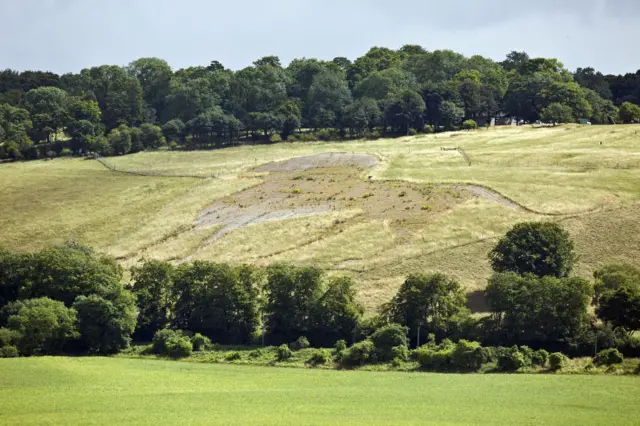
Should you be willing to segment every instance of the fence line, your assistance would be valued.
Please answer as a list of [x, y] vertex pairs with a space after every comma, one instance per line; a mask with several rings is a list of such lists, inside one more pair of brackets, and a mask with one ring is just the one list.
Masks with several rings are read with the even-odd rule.
[[464, 158], [468, 164], [469, 167], [470, 165], [471, 167], [472, 163], [470, 159], [466, 153], [463, 148], [459, 147], [457, 149], [458, 151]]
[[160, 172], [148, 171], [131, 170], [127, 169], [121, 169], [116, 165], [108, 161], [104, 156], [97, 155], [93, 158], [100, 163], [108, 169], [115, 172], [136, 175], [141, 176], [162, 177], [185, 178], [207, 179], [212, 178], [218, 178], [214, 175], [208, 176], [191, 175], [179, 174], [168, 174]]

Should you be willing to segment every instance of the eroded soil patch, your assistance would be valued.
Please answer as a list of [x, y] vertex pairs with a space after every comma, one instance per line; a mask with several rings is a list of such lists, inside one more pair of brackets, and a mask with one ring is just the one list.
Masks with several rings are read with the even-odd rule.
[[351, 168], [335, 167], [297, 172], [282, 172], [269, 175], [262, 184], [219, 200], [201, 214], [197, 220], [196, 226], [223, 226], [220, 230], [206, 242], [210, 244], [235, 229], [269, 220], [280, 220], [306, 216], [310, 216], [348, 209], [359, 209], [364, 213], [355, 220], [385, 220], [398, 239], [408, 235], [414, 225], [418, 227], [428, 221], [429, 217], [451, 209], [457, 204], [472, 198], [474, 194], [458, 187], [447, 187], [401, 182], [371, 181], [363, 178], [359, 170]]

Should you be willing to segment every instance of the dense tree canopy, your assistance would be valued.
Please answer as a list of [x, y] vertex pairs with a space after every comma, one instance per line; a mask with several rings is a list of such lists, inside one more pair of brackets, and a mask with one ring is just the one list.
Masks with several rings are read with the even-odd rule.
[[526, 52], [510, 52], [502, 63], [477, 55], [468, 57], [449, 50], [428, 51], [418, 45], [406, 45], [397, 50], [376, 46], [354, 61], [341, 57], [328, 61], [298, 57], [285, 67], [276, 56], [262, 57], [243, 70], [231, 71], [215, 60], [208, 65], [173, 70], [165, 60], [151, 57], [136, 59], [126, 66], [102, 65], [59, 76], [49, 72], [7, 70], [0, 72], [0, 159], [27, 159], [58, 155], [65, 147], [77, 155], [95, 152], [104, 155], [119, 155], [162, 146], [193, 148], [232, 144], [246, 140], [315, 139], [319, 135], [306, 135], [302, 129], [323, 130], [322, 139], [342, 137], [366, 137], [374, 132], [399, 135], [426, 130], [457, 129], [465, 119], [482, 123], [502, 117], [519, 121], [572, 122], [584, 118], [595, 124], [640, 121], [640, 72], [621, 76], [604, 75], [589, 67], [579, 68], [572, 74], [555, 58], [531, 58]]
[[559, 224], [551, 222], [526, 222], [515, 225], [497, 244], [489, 255], [491, 265], [496, 272], [514, 272], [520, 274], [532, 273], [540, 277], [546, 276], [565, 277], [569, 275], [572, 270], [576, 257], [573, 243], [567, 231], [562, 228]]

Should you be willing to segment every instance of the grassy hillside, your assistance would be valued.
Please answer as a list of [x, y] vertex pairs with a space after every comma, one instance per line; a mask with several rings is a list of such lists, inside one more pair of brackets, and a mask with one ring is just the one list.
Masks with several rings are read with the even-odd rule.
[[[640, 137], [637, 126], [564, 126], [555, 128], [512, 127], [385, 140], [338, 143], [287, 143], [191, 152], [150, 152], [108, 159], [120, 170], [167, 176], [144, 176], [112, 171], [95, 161], [65, 159], [0, 165], [0, 226], [3, 231], [2, 244], [12, 249], [31, 250], [72, 237], [117, 256], [127, 267], [143, 257], [179, 261], [198, 259], [266, 264], [279, 261], [318, 265], [333, 274], [349, 274], [357, 280], [360, 299], [370, 310], [388, 299], [408, 272], [443, 271], [456, 277], [472, 291], [483, 287], [488, 274], [487, 253], [496, 239], [512, 225], [523, 220], [561, 220], [572, 233], [581, 256], [577, 271], [587, 277], [600, 264], [612, 261], [636, 261], [640, 256], [639, 204], [640, 194]], [[351, 167], [307, 168], [274, 167], [272, 173], [254, 171], [256, 167], [269, 162], [331, 152], [371, 154], [378, 163], [372, 169]], [[441, 149], [462, 147], [471, 161], [471, 167], [458, 151]]]
[[0, 359], [0, 397], [3, 402], [0, 417], [0, 424], [42, 425], [47, 424], [303, 424], [476, 424], [499, 425], [526, 424], [572, 425], [628, 425], [637, 423], [640, 399], [637, 377], [529, 375], [453, 375], [330, 371], [182, 363], [178, 362], [99, 358], [44, 358]]

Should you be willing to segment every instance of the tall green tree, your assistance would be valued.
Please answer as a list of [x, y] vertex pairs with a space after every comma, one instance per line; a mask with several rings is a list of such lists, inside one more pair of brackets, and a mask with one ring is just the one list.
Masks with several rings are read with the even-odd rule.
[[344, 340], [348, 342], [352, 342], [358, 322], [363, 313], [363, 308], [357, 304], [355, 287], [353, 281], [349, 278], [342, 277], [330, 280], [324, 294], [316, 301], [311, 310], [310, 321], [310, 340], [313, 345], [321, 347], [333, 346], [339, 340]]
[[489, 255], [492, 268], [497, 272], [514, 272], [520, 274], [532, 273], [540, 277], [546, 276], [565, 277], [569, 275], [573, 268], [576, 258], [573, 242], [568, 232], [559, 224], [552, 222], [525, 222], [516, 225], [499, 241]]
[[593, 287], [589, 282], [581, 278], [558, 278], [551, 276], [538, 277], [532, 274], [519, 275], [512, 272], [495, 274], [489, 281], [485, 294], [497, 325], [498, 341], [493, 343], [504, 345], [519, 344], [537, 345], [544, 343], [566, 344], [573, 341], [590, 326], [589, 304], [593, 293]]
[[82, 70], [81, 74], [85, 87], [85, 91], [89, 91], [94, 95], [102, 113], [103, 123], [108, 131], [121, 125], [133, 126], [141, 122], [143, 105], [142, 90], [140, 83], [136, 77], [126, 72], [122, 67], [105, 65]]
[[415, 343], [420, 332], [426, 342], [426, 336], [432, 333], [441, 338], [449, 336], [452, 332], [456, 331], [461, 320], [468, 316], [469, 312], [465, 305], [466, 301], [465, 293], [458, 282], [442, 274], [425, 275], [421, 274], [413, 274], [408, 276], [393, 299], [382, 308], [383, 315], [390, 322], [408, 326], [410, 339]]
[[322, 271], [316, 268], [297, 268], [291, 265], [277, 264], [270, 266], [267, 270], [267, 282], [265, 286], [267, 322], [267, 330], [271, 344], [287, 343], [294, 342], [299, 336], [304, 336], [310, 332], [311, 328], [310, 316], [314, 305], [322, 293], [321, 283]]
[[129, 347], [131, 336], [135, 329], [138, 312], [134, 296], [128, 291], [119, 286], [114, 286], [101, 295], [94, 294], [87, 296], [79, 296], [72, 306], [77, 313], [80, 342], [86, 352], [99, 354], [113, 354]]
[[6, 318], [5, 326], [17, 334], [17, 346], [21, 355], [52, 355], [59, 354], [65, 345], [77, 337], [76, 324], [76, 310], [65, 307], [64, 303], [46, 298], [37, 298], [13, 302], [4, 307], [2, 311], [2, 317]]
[[158, 58], [140, 58], [130, 63], [127, 69], [129, 73], [137, 78], [140, 83], [142, 90], [142, 97], [145, 103], [152, 108], [157, 117], [162, 117], [164, 112], [165, 99], [169, 93], [169, 89], [170, 83], [173, 77], [173, 71], [166, 61]]
[[150, 341], [156, 332], [170, 325], [174, 302], [172, 298], [173, 292], [174, 267], [170, 263], [154, 260], [147, 260], [140, 266], [132, 268], [131, 272], [133, 284], [132, 291], [136, 298], [139, 309], [139, 314], [135, 338], [145, 341]]

